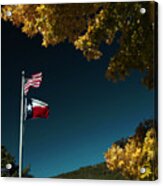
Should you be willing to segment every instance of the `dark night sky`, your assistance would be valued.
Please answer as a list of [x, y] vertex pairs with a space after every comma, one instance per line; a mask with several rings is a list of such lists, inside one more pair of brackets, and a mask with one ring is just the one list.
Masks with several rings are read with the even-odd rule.
[[136, 127], [140, 122], [153, 117], [154, 113], [153, 108], [154, 103], [153, 92], [146, 89], [140, 82], [140, 73], [134, 72], [132, 76], [123, 82], [114, 83], [107, 81], [104, 77], [105, 70], [110, 57], [116, 50], [117, 46], [116, 42], [110, 47], [103, 46], [104, 55], [100, 60], [87, 62], [80, 51], [76, 51], [74, 47], [70, 44], [66, 43], [53, 47], [45, 48], [41, 46], [41, 38], [37, 37], [30, 39], [18, 29], [14, 27], [9, 23], [2, 22], [2, 144], [5, 145], [18, 162], [19, 117], [20, 99], [20, 89], [21, 71], [25, 69], [27, 76], [42, 71], [44, 76], [42, 86], [38, 89], [31, 89], [29, 96], [40, 99], [49, 103], [50, 109], [50, 115], [48, 120], [43, 119], [29, 120], [24, 123], [25, 127], [24, 140], [24, 151], [23, 160], [24, 166], [31, 165], [31, 173], [36, 177], [45, 177], [54, 176], [64, 172], [68, 172], [79, 168], [83, 166], [92, 165], [104, 161], [103, 154], [112, 143], [119, 139], [133, 134]]

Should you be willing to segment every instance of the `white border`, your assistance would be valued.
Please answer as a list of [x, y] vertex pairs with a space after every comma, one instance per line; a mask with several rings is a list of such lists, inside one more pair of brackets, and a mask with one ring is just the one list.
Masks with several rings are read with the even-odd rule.
[[[54, 184], [58, 186], [76, 186], [76, 184], [79, 186], [87, 186], [85, 185], [94, 186], [104, 186], [107, 184], [119, 186], [126, 186], [130, 185], [134, 186], [141, 185], [147, 186], [154, 185], [163, 185], [163, 180], [161, 177], [163, 173], [163, 163], [162, 159], [163, 155], [163, 148], [162, 144], [163, 140], [163, 114], [160, 113], [163, 109], [163, 98], [160, 96], [163, 95], [163, 83], [161, 87], [161, 82], [163, 79], [163, 62], [160, 60], [163, 60], [163, 51], [162, 53], [160, 49], [159, 52], [159, 103], [159, 180], [154, 182], [149, 182], [127, 181], [115, 181], [85, 180], [70, 180], [52, 179], [48, 179], [26, 178], [21, 179], [15, 178], [0, 178], [0, 185], [3, 186], [9, 186], [14, 184], [18, 186], [22, 186], [22, 184], [26, 186], [29, 186], [29, 184], [32, 186], [41, 186], [45, 185], [54, 186]], [[105, 0], [81, 0], [32, 0], [32, 2], [29, 0], [1, 0], [0, 4], [31, 4], [37, 4], [42, 3], [46, 4], [50, 3], [66, 3], [93, 2], [108, 2]], [[159, 4], [159, 49], [163, 47], [163, 40], [162, 36], [163, 30], [163, 1], [161, 0], [156, 0]], [[111, 2], [120, 2], [116, 0], [115, 0], [111, 0]], [[129, 0], [127, 0], [120, 0], [125, 2]], [[0, 79], [1, 81], [1, 77], [0, 75]]]

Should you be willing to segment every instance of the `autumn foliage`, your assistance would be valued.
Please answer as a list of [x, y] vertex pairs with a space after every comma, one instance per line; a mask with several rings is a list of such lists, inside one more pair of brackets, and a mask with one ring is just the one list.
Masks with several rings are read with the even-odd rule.
[[[147, 87], [151, 89], [155, 86], [154, 82], [155, 58], [153, 44], [154, 46], [154, 36], [156, 20], [155, 19], [155, 6], [154, 2], [143, 2], [125, 3], [107, 3], [75, 4], [27, 5], [7, 5], [2, 7], [2, 16], [3, 20], [12, 22], [16, 27], [21, 27], [22, 31], [30, 37], [40, 34], [42, 37], [42, 45], [46, 47], [50, 45], [56, 45], [67, 40], [74, 45], [76, 49], [80, 50], [89, 62], [91, 60], [97, 60], [104, 54], [100, 48], [101, 44], [112, 45], [112, 44], [116, 38], [116, 34], [119, 32], [122, 36], [118, 40], [120, 47], [117, 53], [109, 60], [108, 67], [106, 70], [106, 78], [114, 81], [119, 80], [124, 80], [126, 76], [130, 75], [132, 69], [136, 69], [143, 73], [142, 81]], [[147, 10], [145, 14], [141, 14], [139, 10], [143, 7]], [[12, 16], [7, 16], [6, 11], [12, 11]]]
[[[122, 146], [119, 145], [115, 143], [108, 150], [105, 154], [106, 163], [109, 170], [114, 171], [118, 171], [125, 177], [129, 179], [138, 180], [153, 180], [157, 179], [158, 175], [158, 154], [157, 133], [157, 129], [153, 126], [149, 128], [145, 128], [147, 125], [153, 121], [147, 121], [137, 129], [136, 134], [128, 139], [126, 143]], [[145, 168], [145, 173], [141, 172], [141, 168]]]

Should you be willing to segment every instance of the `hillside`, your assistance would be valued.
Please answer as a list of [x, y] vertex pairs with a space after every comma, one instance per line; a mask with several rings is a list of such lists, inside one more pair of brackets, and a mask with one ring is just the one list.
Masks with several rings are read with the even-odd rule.
[[105, 163], [102, 163], [92, 166], [83, 167], [75, 171], [70, 172], [58, 175], [59, 176], [55, 176], [52, 178], [56, 178], [71, 179], [93, 179], [110, 180], [120, 180], [124, 179], [122, 180], [126, 179], [118, 173], [116, 172], [117, 173], [113, 172], [115, 173], [109, 171], [108, 168], [107, 168]]

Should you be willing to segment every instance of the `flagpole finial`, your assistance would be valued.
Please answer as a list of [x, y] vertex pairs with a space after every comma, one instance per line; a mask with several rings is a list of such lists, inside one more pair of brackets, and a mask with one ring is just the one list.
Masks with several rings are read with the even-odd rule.
[[25, 73], [24, 69], [22, 72], [22, 75], [26, 74]]

